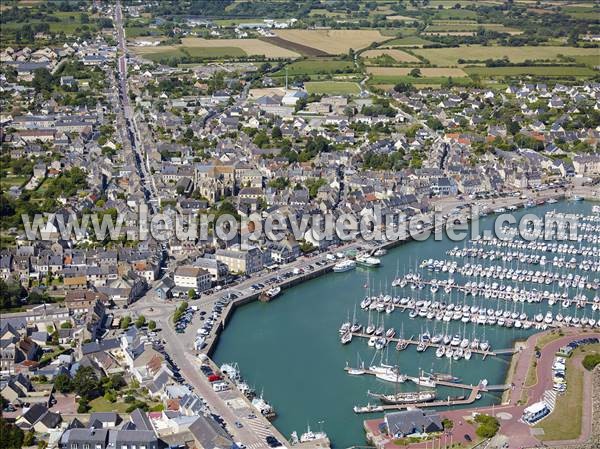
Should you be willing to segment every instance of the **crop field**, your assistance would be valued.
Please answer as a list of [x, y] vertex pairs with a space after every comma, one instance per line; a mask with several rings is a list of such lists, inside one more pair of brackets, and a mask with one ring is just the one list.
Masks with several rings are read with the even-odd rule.
[[279, 47], [284, 48], [289, 50], [300, 54], [304, 56], [312, 57], [319, 56], [330, 56], [328, 53], [321, 50], [284, 39], [280, 37], [261, 37], [260, 39], [266, 42]]
[[[355, 73], [356, 67], [352, 61], [329, 59], [307, 59], [294, 62], [286, 66], [288, 76], [305, 75], [325, 74], [348, 73]], [[274, 76], [285, 76], [286, 70], [282, 69], [272, 75]]]
[[[466, 77], [467, 73], [461, 69], [457, 68], [420, 68], [421, 77], [425, 78], [434, 77]], [[367, 67], [367, 73], [378, 76], [387, 76], [391, 77], [400, 76], [407, 76], [414, 68], [406, 67]]]
[[354, 50], [364, 48], [375, 42], [383, 42], [386, 38], [377, 30], [313, 30], [291, 29], [276, 30], [277, 36], [285, 40], [317, 49], [329, 54], [338, 54], [347, 53], [351, 47]]
[[135, 52], [150, 59], [159, 59], [170, 56], [179, 56], [183, 53], [188, 53], [192, 56], [221, 57], [229, 56], [264, 55], [268, 57], [294, 58], [300, 56], [296, 53], [291, 51], [257, 39], [215, 39], [191, 38], [182, 38], [182, 45], [161, 46], [151, 47], [135, 47]]
[[247, 55], [264, 55], [268, 57], [294, 58], [299, 56], [298, 53], [289, 50], [258, 39], [206, 39], [190, 37], [181, 39], [183, 46], [188, 47], [237, 47], [244, 51]]
[[308, 82], [304, 83], [306, 89], [309, 94], [318, 94], [341, 95], [356, 95], [360, 93], [360, 88], [358, 84], [354, 82], [323, 81], [316, 81], [314, 82]]
[[421, 61], [413, 55], [410, 54], [401, 50], [393, 49], [375, 49], [371, 50], [367, 50], [360, 55], [365, 58], [376, 58], [383, 55], [388, 55], [398, 62], [418, 63]]
[[391, 15], [386, 17], [387, 20], [396, 21], [410, 22], [419, 21], [419, 19], [414, 17], [399, 15]]
[[538, 60], [557, 59], [558, 55], [571, 56], [589, 56], [598, 54], [598, 49], [592, 48], [563, 47], [555, 46], [547, 46], [499, 47], [474, 45], [472, 46], [466, 46], [447, 48], [440, 48], [418, 49], [414, 50], [415, 53], [427, 59], [432, 64], [440, 66], [450, 66], [458, 64], [458, 59], [473, 60], [500, 59], [506, 56], [510, 61], [515, 63], [522, 62], [526, 60]]
[[513, 67], [467, 67], [463, 69], [468, 75], [476, 74], [485, 77], [532, 75], [552, 77], [562, 77], [566, 76], [585, 77], [589, 77], [598, 73], [587, 67], [562, 66], [558, 65], [556, 66], [535, 66]]

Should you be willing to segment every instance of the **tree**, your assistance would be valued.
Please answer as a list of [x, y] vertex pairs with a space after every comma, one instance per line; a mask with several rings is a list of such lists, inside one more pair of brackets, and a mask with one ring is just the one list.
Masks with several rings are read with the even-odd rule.
[[91, 367], [85, 366], [80, 366], [71, 382], [72, 388], [77, 394], [83, 398], [92, 399], [98, 396], [101, 392], [101, 390], [98, 378], [95, 372]]
[[79, 399], [77, 411], [79, 413], [86, 413], [88, 412], [90, 408], [88, 399], [84, 397], [83, 397]]
[[189, 291], [188, 289], [188, 298], [190, 299], [194, 299], [196, 295], [196, 291], [194, 289], [190, 289]]
[[31, 446], [34, 444], [35, 440], [35, 435], [33, 431], [31, 430], [24, 435], [23, 444], [23, 446]]
[[414, 68], [409, 72], [409, 76], [416, 78], [417, 78], [421, 77], [421, 72], [419, 68]]
[[476, 431], [477, 435], [482, 438], [491, 438], [496, 435], [498, 431], [500, 426], [499, 421], [495, 417], [487, 415], [481, 414], [474, 419], [479, 425]]
[[600, 364], [600, 354], [589, 354], [584, 357], [582, 364], [587, 370], [592, 371], [596, 366]]
[[15, 425], [10, 423], [0, 416], [0, 449], [21, 449], [23, 445], [24, 441], [24, 431]]
[[393, 89], [398, 93], [409, 92], [413, 90], [413, 86], [409, 83], [400, 82], [395, 85]]
[[282, 135], [281, 128], [278, 126], [274, 126], [271, 133], [271, 137], [275, 139], [278, 139], [282, 137]]
[[126, 329], [130, 326], [131, 322], [131, 317], [127, 315], [121, 318], [120, 325], [119, 324], [120, 329]]
[[135, 323], [136, 328], [142, 328], [146, 323], [146, 319], [144, 315], [140, 315], [137, 319]]
[[55, 389], [61, 393], [68, 393], [71, 389], [71, 381], [70, 377], [66, 374], [64, 373], [60, 373], [62, 374], [57, 375], [54, 380], [54, 385]]
[[32, 86], [39, 92], [47, 91], [48, 92], [52, 90], [54, 82], [54, 77], [48, 69], [44, 68], [39, 68], [34, 70], [34, 77], [32, 81]]
[[157, 325], [155, 321], [154, 320], [150, 320], [152, 321], [149, 321], [148, 326], [149, 330], [154, 331], [156, 329]]

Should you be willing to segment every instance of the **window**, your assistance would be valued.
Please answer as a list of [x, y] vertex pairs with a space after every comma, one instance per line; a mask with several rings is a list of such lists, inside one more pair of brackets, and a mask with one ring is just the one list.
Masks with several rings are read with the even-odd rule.
[[122, 445], [121, 449], [128, 449], [128, 446], [126, 445]]
[[83, 449], [90, 449], [90, 447], [89, 443], [84, 443], [83, 445]]
[[77, 443], [72, 443], [71, 445], [71, 449], [78, 449], [78, 447]]
[[95, 447], [95, 449], [102, 449], [102, 445], [100, 444], [96, 444]]

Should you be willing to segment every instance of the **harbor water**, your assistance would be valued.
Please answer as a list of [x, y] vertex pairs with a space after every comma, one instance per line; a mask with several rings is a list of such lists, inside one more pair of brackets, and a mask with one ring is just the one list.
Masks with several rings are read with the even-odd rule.
[[[355, 337], [350, 344], [341, 346], [338, 331], [342, 323], [355, 317], [362, 325], [384, 319], [385, 328], [394, 327], [398, 336], [416, 339], [423, 331], [489, 340], [491, 351], [512, 348], [516, 340], [524, 340], [536, 330], [484, 326], [458, 321], [444, 322], [417, 317], [411, 320], [407, 311], [395, 310], [392, 314], [362, 311], [358, 305], [367, 294], [385, 293], [397, 296], [482, 306], [527, 313], [529, 317], [552, 309], [555, 314], [560, 310], [560, 302], [552, 307], [545, 303], [516, 303], [476, 296], [467, 296], [455, 290], [448, 294], [441, 288], [434, 295], [427, 286], [423, 290], [391, 287], [391, 281], [409, 271], [421, 273], [424, 279], [448, 279], [448, 273], [432, 273], [417, 267], [425, 259], [445, 259], [462, 265], [467, 259], [453, 259], [445, 252], [454, 247], [464, 248], [466, 242], [455, 242], [445, 238], [441, 242], [430, 239], [423, 242], [409, 242], [389, 251], [379, 268], [328, 274], [285, 291], [281, 296], [269, 303], [255, 302], [241, 307], [236, 311], [220, 337], [214, 356], [216, 363], [237, 362], [243, 379], [273, 405], [278, 415], [273, 424], [287, 437], [295, 430], [302, 431], [310, 424], [314, 431], [322, 427], [336, 448], [365, 444], [362, 420], [380, 417], [381, 413], [357, 415], [353, 411], [354, 405], [378, 404], [366, 393], [393, 393], [397, 391], [416, 391], [418, 387], [409, 381], [398, 386], [367, 375], [351, 376], [344, 371], [345, 365], [355, 366], [362, 361], [366, 365], [385, 363], [398, 366], [403, 374], [418, 376], [420, 371], [452, 374], [464, 384], [475, 384], [486, 378], [489, 385], [505, 384], [510, 355], [484, 357], [475, 353], [469, 361], [435, 356], [435, 347], [419, 353], [413, 344], [399, 353], [391, 343], [386, 350], [377, 352], [363, 339]], [[513, 212], [517, 220], [524, 214], [533, 213], [541, 217], [548, 211], [591, 214], [592, 203], [563, 201]], [[568, 272], [551, 266], [527, 265], [494, 260], [492, 264], [514, 268]], [[437, 400], [470, 393], [461, 389], [437, 386]], [[485, 393], [473, 406], [496, 404], [500, 402], [501, 392]], [[559, 287], [504, 281], [504, 285], [551, 290]], [[493, 214], [480, 220], [479, 225], [482, 230], [491, 229], [495, 218]], [[453, 277], [458, 285], [475, 280], [455, 273]], [[600, 273], [587, 272], [588, 279], [600, 278]], [[491, 264], [486, 260], [468, 259], [471, 263]], [[571, 297], [581, 292], [572, 287], [569, 291]], [[597, 293], [583, 292], [590, 298]], [[549, 260], [556, 254], [546, 253]], [[569, 313], [577, 313], [573, 305]], [[595, 246], [583, 241], [582, 245]], [[580, 242], [568, 242], [578, 246]]]

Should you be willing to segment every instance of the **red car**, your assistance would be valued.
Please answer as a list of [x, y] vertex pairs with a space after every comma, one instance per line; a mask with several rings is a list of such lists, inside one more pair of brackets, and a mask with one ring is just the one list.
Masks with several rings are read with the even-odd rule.
[[211, 374], [213, 375], [208, 376], [208, 380], [209, 382], [213, 382], [217, 381], [222, 380], [222, 378], [221, 376], [216, 374]]

